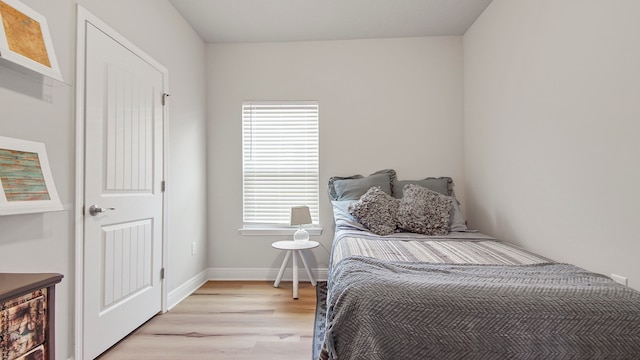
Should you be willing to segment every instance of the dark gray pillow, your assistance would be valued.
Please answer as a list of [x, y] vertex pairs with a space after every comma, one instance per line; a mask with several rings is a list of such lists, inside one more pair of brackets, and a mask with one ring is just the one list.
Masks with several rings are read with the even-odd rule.
[[392, 183], [396, 178], [395, 170], [389, 169], [378, 171], [365, 178], [361, 175], [356, 175], [345, 177], [330, 177], [328, 185], [328, 190], [332, 200], [358, 200], [363, 195], [372, 187], [379, 186], [382, 190], [388, 194], [392, 195]]
[[378, 187], [372, 187], [361, 197], [359, 201], [350, 204], [348, 208], [350, 213], [363, 225], [374, 233], [380, 235], [388, 235], [394, 233], [397, 227], [397, 214], [399, 201], [383, 191]]
[[393, 196], [396, 198], [401, 199], [403, 196], [403, 189], [405, 185], [410, 184], [420, 185], [421, 186], [445, 195], [449, 196], [453, 195], [453, 182], [452, 178], [448, 177], [441, 177], [437, 178], [433, 177], [429, 177], [421, 180], [396, 180], [392, 182]]
[[449, 231], [449, 222], [452, 203], [452, 199], [447, 196], [418, 185], [408, 184], [403, 189], [404, 197], [399, 201], [398, 214], [398, 227], [404, 230], [411, 232], [428, 235], [447, 235]]

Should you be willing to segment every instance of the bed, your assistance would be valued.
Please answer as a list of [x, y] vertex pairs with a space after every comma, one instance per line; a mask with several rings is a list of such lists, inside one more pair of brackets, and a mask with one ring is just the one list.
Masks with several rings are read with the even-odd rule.
[[[414, 181], [398, 181], [394, 170], [383, 170], [368, 176], [333, 177], [329, 182], [329, 193], [332, 199], [335, 229], [328, 274], [326, 332], [319, 359], [640, 359], [640, 293], [617, 283], [606, 277], [569, 264], [562, 264], [478, 232], [467, 229], [458, 205], [450, 178], [430, 178]], [[413, 232], [411, 224], [399, 228], [400, 217], [411, 217], [420, 212], [415, 207], [425, 205], [412, 197], [410, 191], [428, 189], [427, 196], [437, 197], [445, 205], [430, 208], [431, 214], [442, 224], [446, 215], [446, 232], [437, 223], [425, 231]], [[395, 230], [381, 226], [390, 219], [395, 220]]]

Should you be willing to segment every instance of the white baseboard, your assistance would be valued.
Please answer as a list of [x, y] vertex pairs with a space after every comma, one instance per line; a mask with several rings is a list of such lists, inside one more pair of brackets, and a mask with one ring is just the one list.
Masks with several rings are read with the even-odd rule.
[[208, 271], [206, 270], [195, 276], [191, 279], [184, 283], [176, 289], [172, 291], [168, 294], [167, 303], [168, 311], [175, 306], [183, 300], [190, 295], [201, 286], [208, 280]]
[[[209, 268], [207, 271], [207, 276], [208, 280], [227, 281], [275, 281], [278, 273], [279, 269], [269, 268]], [[327, 281], [327, 268], [317, 268], [312, 270], [313, 275], [317, 281]], [[309, 278], [303, 266], [298, 270], [299, 281], [308, 282]], [[292, 281], [293, 277], [293, 270], [290, 268], [286, 268], [282, 278], [283, 281]]]
[[[265, 268], [208, 268], [183, 284], [168, 294], [167, 305], [169, 311], [201, 286], [209, 280], [218, 281], [275, 281], [278, 273], [279, 269]], [[327, 268], [317, 268], [312, 270], [313, 274], [317, 281], [327, 281]], [[293, 269], [287, 268], [283, 275], [282, 281], [292, 281], [293, 277]], [[309, 282], [309, 279], [304, 268], [300, 268], [298, 273], [300, 282]]]

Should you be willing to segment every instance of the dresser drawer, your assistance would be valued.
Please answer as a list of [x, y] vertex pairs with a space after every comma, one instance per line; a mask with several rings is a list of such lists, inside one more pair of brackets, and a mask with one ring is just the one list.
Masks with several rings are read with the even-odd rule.
[[45, 349], [44, 345], [41, 345], [26, 354], [14, 360], [44, 360], [45, 358]]
[[[0, 305], [0, 359], [5, 360], [11, 360], [18, 359], [24, 356], [25, 359], [37, 359], [37, 351], [27, 356], [27, 354], [45, 342], [46, 316], [46, 289], [42, 289], [31, 293], [5, 302]], [[44, 350], [40, 353], [44, 354]]]

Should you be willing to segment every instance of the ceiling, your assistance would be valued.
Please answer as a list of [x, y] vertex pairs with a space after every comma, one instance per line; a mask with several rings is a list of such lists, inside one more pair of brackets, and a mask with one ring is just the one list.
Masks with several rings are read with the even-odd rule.
[[336, 40], [455, 35], [463, 35], [489, 4], [492, 0], [169, 0], [206, 43], [235, 42], [262, 42]]

